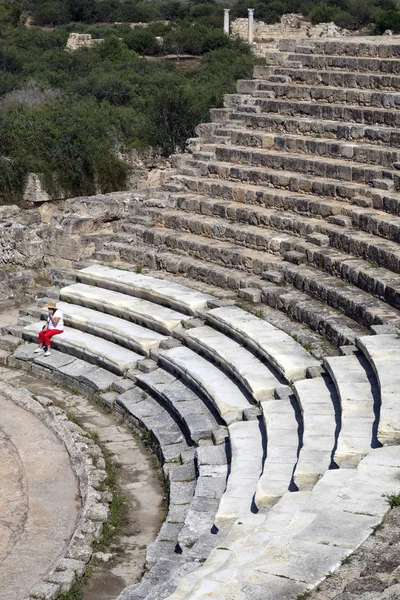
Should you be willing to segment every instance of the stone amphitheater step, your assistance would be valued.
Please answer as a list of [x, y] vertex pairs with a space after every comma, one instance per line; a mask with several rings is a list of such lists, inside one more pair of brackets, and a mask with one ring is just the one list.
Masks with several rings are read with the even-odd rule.
[[265, 92], [269, 93], [272, 99], [285, 98], [289, 100], [299, 100], [321, 102], [326, 102], [330, 104], [346, 104], [380, 108], [390, 108], [395, 109], [400, 106], [400, 96], [397, 92], [391, 91], [377, 91], [367, 90], [350, 86], [346, 87], [323, 85], [316, 83], [309, 84], [305, 83], [297, 83], [292, 81], [284, 83], [273, 81], [277, 77], [271, 76], [266, 80], [261, 79], [243, 80], [237, 81], [237, 90], [239, 94], [249, 94], [255, 98], [264, 98]]
[[185, 287], [173, 282], [161, 279], [158, 279], [124, 270], [114, 269], [101, 265], [93, 265], [79, 271], [77, 275], [78, 281], [85, 284], [97, 286], [130, 295], [147, 300], [156, 304], [160, 304], [185, 313], [193, 316], [197, 311], [205, 308], [208, 302], [212, 297], [191, 288]]
[[150, 268], [181, 275], [226, 289], [237, 290], [251, 286], [261, 290], [261, 301], [273, 308], [281, 311], [302, 323], [306, 324], [318, 333], [327, 337], [336, 345], [353, 344], [357, 335], [363, 335], [367, 333], [365, 329], [335, 309], [328, 307], [325, 303], [315, 300], [306, 294], [287, 286], [280, 286], [255, 278], [229, 267], [217, 265], [214, 263], [160, 250], [150, 246], [126, 244], [113, 244], [118, 250], [120, 260], [131, 264], [137, 264]]
[[205, 395], [208, 400], [216, 409], [221, 417], [228, 425], [238, 420], [242, 419], [243, 411], [250, 406], [246, 398], [231, 380], [218, 369], [209, 362], [188, 348], [184, 347], [178, 347], [167, 350], [163, 350], [159, 352], [159, 362], [162, 367], [167, 367], [170, 371], [178, 373], [189, 385], [193, 385], [198, 389], [200, 393]]
[[[372, 72], [396, 75], [400, 75], [400, 66], [398, 58], [377, 58], [362, 56], [363, 57], [353, 56], [345, 56], [347, 55], [338, 56], [326, 54], [305, 54], [300, 52], [288, 55], [288, 60], [301, 61], [302, 68], [325, 69], [329, 70], [342, 69], [357, 72]], [[266, 59], [268, 66], [269, 56], [267, 55]]]
[[[284, 189], [294, 192], [334, 198], [348, 201], [356, 197], [371, 197], [376, 188], [360, 183], [359, 184], [338, 179], [330, 178], [323, 175], [319, 176], [300, 173], [296, 171], [277, 170], [272, 167], [268, 168], [243, 165], [236, 165], [229, 162], [216, 161], [210, 162], [204, 162], [196, 161], [202, 169], [202, 178], [211, 178], [215, 181], [220, 179], [222, 185], [225, 180], [245, 182], [249, 184]], [[187, 186], [190, 191], [195, 191], [195, 187], [200, 183], [201, 178], [177, 175], [172, 179]], [[390, 186], [394, 183], [390, 180]]]
[[218, 364], [243, 386], [256, 402], [273, 396], [275, 388], [280, 387], [281, 383], [270, 369], [251, 353], [234, 340], [208, 326], [204, 326], [191, 329], [184, 334], [183, 339], [188, 347], [203, 355], [208, 359]]
[[293, 389], [302, 411], [304, 427], [302, 445], [294, 474], [294, 481], [299, 489], [310, 489], [333, 463], [336, 450], [336, 440], [339, 429], [339, 404], [332, 382], [322, 377], [311, 379], [306, 379], [295, 383]]
[[294, 470], [297, 462], [299, 443], [299, 424], [296, 418], [295, 408], [288, 394], [279, 400], [269, 400], [261, 403], [262, 413], [267, 436], [267, 451], [262, 474], [258, 482], [255, 497], [255, 505], [260, 509], [274, 505], [288, 490], [291, 484]]
[[[400, 147], [400, 135], [398, 129], [373, 123], [366, 125], [348, 121], [338, 121], [305, 116], [301, 114], [293, 116], [269, 113], [257, 114], [252, 114], [236, 111], [230, 111], [231, 123], [228, 127], [240, 129], [244, 127], [254, 131], [264, 130], [270, 133], [274, 132], [278, 134], [300, 134], [317, 138], [327, 138], [341, 140], [346, 140], [350, 142], [362, 142], [368, 144], [380, 144], [396, 148]], [[227, 109], [215, 109], [211, 116], [215, 122], [215, 131], [219, 133], [226, 120], [222, 111]]]
[[259, 132], [247, 129], [232, 128], [228, 129], [225, 126], [224, 130], [229, 136], [229, 142], [235, 146], [259, 148], [270, 148], [276, 150], [295, 153], [316, 154], [321, 157], [350, 159], [357, 163], [377, 164], [392, 169], [394, 164], [398, 161], [400, 153], [394, 147], [381, 145], [358, 143], [341, 139], [319, 138], [303, 135], [290, 135], [282, 132], [278, 134], [269, 132]]
[[392, 57], [396, 58], [400, 58], [400, 46], [397, 40], [389, 38], [384, 38], [379, 36], [374, 38], [369, 37], [348, 39], [331, 39], [327, 40], [323, 39], [309, 40], [299, 42], [291, 40], [281, 40], [278, 47], [283, 51], [293, 51], [297, 53], [301, 53], [307, 51], [307, 53], [313, 53], [354, 56], [388, 58]]
[[399, 126], [400, 120], [400, 112], [396, 110], [388, 110], [384, 108], [372, 107], [367, 107], [356, 105], [322, 102], [287, 100], [281, 98], [277, 99], [251, 98], [252, 102], [248, 100], [246, 104], [237, 98], [235, 102], [229, 96], [225, 98], [225, 108], [232, 109], [240, 113], [245, 112], [252, 114], [272, 113], [276, 115], [301, 116], [306, 116], [318, 119], [330, 120], [340, 122], [353, 122], [359, 124], [385, 126], [394, 128]]
[[[261, 149], [255, 149], [244, 146], [214, 145], [209, 145], [215, 149], [216, 165], [216, 172], [220, 173], [220, 165], [233, 163], [250, 167], [261, 167], [270, 169], [309, 174], [329, 179], [360, 184], [373, 185], [376, 180], [391, 180], [395, 186], [399, 176], [397, 171], [390, 168], [338, 159], [321, 157], [317, 155], [299, 154]], [[206, 173], [204, 168], [202, 172], [206, 175], [214, 170], [212, 162]], [[205, 165], [200, 160], [200, 166]]]
[[[308, 263], [331, 274], [339, 274], [343, 279], [380, 298], [384, 297], [387, 302], [397, 308], [398, 304], [397, 296], [399, 281], [396, 273], [400, 272], [400, 253], [397, 243], [382, 239], [366, 232], [349, 231], [341, 226], [309, 217], [304, 217], [288, 212], [278, 212], [256, 206], [244, 206], [240, 203], [226, 202], [200, 197], [196, 199], [182, 197], [177, 202], [182, 210], [169, 210], [155, 215], [156, 223], [164, 225], [168, 229], [187, 231], [194, 234], [233, 243], [253, 249], [267, 251], [286, 257], [287, 252], [294, 250], [306, 255]], [[137, 231], [142, 242], [146, 236], [146, 231], [138, 226], [126, 223], [121, 226], [122, 233], [131, 233], [133, 241]], [[196, 209], [206, 214], [198, 216]], [[355, 256], [365, 260], [356, 261]]]
[[207, 312], [206, 319], [211, 326], [248, 347], [267, 362], [288, 382], [304, 378], [308, 368], [319, 366], [319, 362], [315, 359], [297, 342], [287, 334], [265, 321], [235, 306], [212, 309]]
[[310, 85], [321, 85], [357, 89], [392, 91], [396, 91], [400, 89], [400, 76], [375, 72], [374, 71], [365, 73], [342, 69], [329, 70], [306, 68], [297, 69], [290, 67], [280, 66], [255, 66], [253, 76], [257, 79], [269, 79], [271, 75], [285, 78], [289, 81]]
[[[363, 325], [378, 324], [389, 321], [395, 323], [399, 320], [398, 311], [390, 308], [387, 304], [377, 299], [372, 298], [370, 294], [342, 282], [336, 277], [323, 274], [312, 266], [303, 267], [307, 259], [306, 252], [289, 252], [296, 238], [289, 239], [289, 244], [283, 260], [278, 256], [261, 251], [238, 246], [229, 242], [215, 240], [191, 233], [187, 234], [160, 228], [145, 228], [133, 225], [136, 231], [136, 236], [135, 244], [150, 244], [155, 247], [171, 249], [178, 253], [188, 254], [196, 258], [204, 259], [225, 266], [259, 275], [266, 271], [280, 271], [287, 282], [317, 299], [322, 299], [335, 308], [340, 310]], [[121, 244], [111, 242], [109, 247], [121, 249]], [[262, 240], [261, 232], [254, 228], [254, 233]], [[217, 229], [225, 228], [223, 224], [217, 223]], [[282, 236], [277, 236], [278, 242], [282, 241]], [[284, 236], [284, 243], [288, 241], [288, 236]]]
[[99, 337], [118, 344], [136, 352], [148, 356], [151, 348], [158, 347], [161, 341], [166, 340], [166, 336], [126, 320], [99, 311], [65, 302], [58, 302], [57, 307], [63, 312], [65, 324], [82, 331]]
[[102, 288], [99, 294], [99, 289], [94, 286], [78, 283], [61, 289], [60, 294], [60, 298], [66, 302], [75, 304], [102, 311], [115, 316], [141, 324], [150, 329], [166, 334], [170, 334], [174, 328], [190, 318], [190, 317], [169, 308], [154, 304], [148, 301], [121, 293]]
[[206, 439], [211, 438], [212, 433], [220, 427], [215, 417], [198, 396], [181, 381], [177, 379], [169, 373], [161, 369], [158, 369], [149, 373], [137, 373], [135, 383], [156, 397], [169, 408], [168, 409], [178, 416], [185, 425], [190, 434], [191, 439], [196, 442], [201, 439]]
[[384, 495], [395, 486], [396, 472], [400, 458], [398, 448], [386, 448], [374, 449], [362, 460], [356, 469], [340, 469], [327, 471], [311, 491], [286, 493], [265, 517], [264, 521], [243, 526], [237, 522], [224, 542], [224, 549], [216, 548], [202, 567], [197, 571], [183, 578], [175, 591], [167, 600], [193, 600], [208, 597], [218, 599], [227, 598], [248, 600], [256, 598], [275, 600], [294, 598], [312, 589], [330, 573], [338, 569], [343, 559], [350, 555], [368, 536], [390, 509]]
[[232, 454], [231, 463], [231, 468], [227, 483], [226, 489], [221, 499], [215, 519], [215, 524], [218, 528], [223, 527], [237, 519], [241, 519], [257, 510], [252, 509], [254, 496], [259, 478], [262, 471], [263, 455], [263, 437], [259, 421], [257, 420], [238, 422], [229, 424], [229, 436]]
[[381, 404], [378, 431], [378, 438], [380, 442], [398, 444], [400, 440], [400, 406], [397, 400], [400, 380], [400, 371], [398, 363], [399, 362], [400, 340], [398, 334], [383, 334], [367, 337], [362, 337], [357, 339], [357, 344], [359, 348], [364, 354], [370, 363], [375, 373], [379, 384]]
[[[69, 354], [83, 359], [92, 364], [99, 365], [116, 374], [123, 375], [128, 371], [136, 367], [139, 361], [143, 359], [143, 356], [109, 341], [98, 337], [72, 328], [66, 327], [62, 334], [53, 338], [51, 342], [52, 347], [56, 348]], [[26, 326], [23, 332], [24, 339], [36, 341], [43, 326], [43, 320]]]
[[354, 467], [359, 462], [360, 458], [369, 452], [372, 447], [377, 447], [377, 426], [379, 410], [379, 390], [372, 369], [360, 353], [346, 356], [330, 357], [324, 358], [324, 364], [334, 383], [340, 400], [341, 424], [334, 460], [341, 467]]
[[[398, 235], [395, 222], [391, 228], [392, 219], [396, 222], [398, 218], [378, 209], [390, 208], [389, 212], [398, 213], [397, 204], [400, 208], [399, 198], [393, 198], [391, 203], [384, 206], [374, 193], [376, 204], [372, 209], [373, 198], [355, 197], [348, 202], [328, 197], [321, 197], [292, 192], [283, 189], [258, 186], [247, 183], [234, 182], [208, 178], [194, 178], [184, 177], [183, 182], [189, 191], [171, 196], [173, 198], [180, 197], [194, 199], [214, 199], [269, 208], [274, 208], [286, 211], [329, 219], [329, 217], [338, 217], [329, 221], [344, 227], [348, 227], [353, 225], [373, 234], [385, 237], [385, 231], [393, 231], [387, 234], [392, 241], [397, 241]], [[351, 218], [351, 222], [345, 219], [339, 220], [342, 214]], [[199, 211], [198, 206], [194, 200], [193, 210]], [[366, 208], [356, 206], [361, 200]], [[219, 216], [230, 216], [223, 213]], [[261, 219], [260, 224], [265, 224]], [[179, 207], [184, 209], [184, 205]]]

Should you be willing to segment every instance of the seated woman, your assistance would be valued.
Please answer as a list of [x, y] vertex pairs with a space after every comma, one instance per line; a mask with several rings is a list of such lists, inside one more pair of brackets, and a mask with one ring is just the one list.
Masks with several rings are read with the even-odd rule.
[[48, 313], [47, 322], [39, 333], [39, 347], [35, 350], [35, 354], [43, 350], [45, 352], [44, 356], [50, 356], [50, 339], [55, 335], [63, 333], [64, 329], [64, 325], [63, 314], [61, 310], [57, 309], [56, 302], [50, 301], [46, 306]]

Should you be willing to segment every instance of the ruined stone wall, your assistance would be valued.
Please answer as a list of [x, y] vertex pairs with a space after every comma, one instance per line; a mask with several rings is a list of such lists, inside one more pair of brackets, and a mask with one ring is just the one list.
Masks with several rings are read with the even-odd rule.
[[[313, 26], [311, 21], [301, 15], [295, 14], [286, 14], [281, 17], [280, 23], [274, 24], [268, 24], [262, 21], [254, 20], [254, 40], [255, 44], [269, 42], [276, 38], [315, 38], [344, 36], [351, 35], [351, 32], [338, 27], [333, 23], [323, 23]], [[231, 27], [231, 34], [247, 40], [248, 34], [248, 22], [247, 18], [241, 18], [232, 22]]]

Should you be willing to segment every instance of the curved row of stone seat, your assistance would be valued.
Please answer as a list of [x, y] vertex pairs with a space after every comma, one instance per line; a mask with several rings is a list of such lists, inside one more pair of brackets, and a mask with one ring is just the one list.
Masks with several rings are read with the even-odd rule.
[[289, 286], [276, 285], [240, 271], [211, 262], [174, 253], [147, 246], [134, 244], [120, 244], [114, 243], [113, 260], [117, 260], [140, 264], [146, 267], [185, 276], [213, 285], [234, 290], [251, 287], [261, 291], [261, 301], [273, 308], [278, 309], [300, 322], [305, 323], [315, 331], [327, 337], [334, 343], [338, 345], [353, 343], [357, 335], [363, 335], [367, 331], [341, 312]]
[[167, 600], [193, 600], [203, 598], [255, 598], [262, 588], [262, 598], [294, 598], [312, 589], [330, 573], [338, 569], [343, 561], [367, 538], [389, 509], [385, 496], [396, 484], [400, 456], [398, 447], [388, 447], [371, 451], [360, 463], [357, 469], [342, 469], [329, 471], [320, 479], [311, 492], [287, 492], [271, 510], [261, 523], [247, 525], [237, 522], [224, 542], [223, 548], [216, 548], [202, 567], [194, 573], [183, 578], [175, 592], [169, 596]]
[[[167, 210], [159, 220], [169, 229], [192, 232], [197, 235], [223, 241], [228, 241], [252, 249], [267, 251], [289, 262], [293, 261], [292, 250], [304, 255], [303, 262], [307, 261], [317, 268], [332, 274], [340, 273], [343, 278], [380, 298], [384, 296], [388, 303], [397, 308], [399, 303], [397, 290], [400, 289], [398, 248], [396, 242], [386, 241], [364, 232], [348, 231], [342, 227], [319, 220], [302, 217], [291, 213], [283, 215], [260, 207], [243, 207], [238, 203], [225, 203], [205, 198], [201, 205], [201, 210], [206, 211], [207, 215], [187, 214], [189, 203], [184, 204], [183, 212], [175, 210]], [[163, 243], [163, 234], [167, 236], [168, 230], [155, 236], [139, 225], [131, 225], [130, 231], [133, 236], [137, 231], [140, 242], [153, 235], [154, 242]], [[247, 224], [258, 221], [269, 222], [274, 229]], [[220, 212], [229, 213], [230, 217], [221, 222]], [[272, 265], [278, 270], [282, 269], [278, 259]], [[374, 271], [371, 267], [371, 262], [379, 264]], [[348, 261], [352, 261], [352, 270], [348, 269]], [[208, 215], [211, 211], [217, 218]], [[165, 237], [166, 244], [171, 245]], [[383, 282], [387, 283], [382, 290]], [[296, 261], [300, 262], [300, 255]]]
[[162, 279], [158, 279], [124, 270], [111, 269], [103, 265], [92, 265], [80, 270], [77, 274], [77, 281], [82, 283], [101, 287], [101, 288], [120, 292], [177, 310], [186, 314], [193, 315], [199, 310], [206, 308], [208, 302], [213, 297], [193, 289]]
[[148, 301], [123, 294], [103, 288], [100, 295], [97, 288], [91, 285], [78, 283], [63, 288], [60, 292], [60, 298], [66, 302], [84, 306], [90, 308], [137, 323], [164, 334], [170, 334], [173, 329], [183, 321], [191, 319], [190, 317], [180, 312], [153, 303]]
[[380, 409], [380, 397], [375, 378], [370, 365], [360, 352], [346, 356], [325, 357], [324, 362], [325, 368], [333, 380], [340, 403], [340, 431], [334, 456], [334, 460], [339, 466], [348, 467], [358, 463], [359, 459], [370, 451], [371, 447], [377, 447], [379, 443], [377, 437], [377, 426]]
[[356, 341], [358, 346], [370, 363], [375, 373], [379, 385], [381, 406], [380, 410], [378, 432], [378, 437], [381, 442], [389, 441], [392, 443], [399, 443], [400, 437], [400, 408], [397, 400], [399, 379], [398, 365], [399, 359], [400, 339], [398, 333], [392, 333], [373, 336], [360, 337]]
[[[170, 249], [180, 254], [189, 254], [194, 257], [204, 259], [222, 265], [228, 265], [239, 270], [246, 271], [257, 276], [265, 272], [268, 279], [268, 271], [280, 271], [287, 282], [305, 292], [318, 299], [323, 299], [334, 308], [341, 310], [362, 325], [369, 325], [387, 321], [397, 322], [399, 317], [398, 311], [390, 308], [387, 304], [378, 299], [372, 299], [369, 293], [356, 289], [350, 284], [338, 286], [337, 277], [326, 274], [322, 277], [320, 272], [314, 267], [299, 267], [293, 263], [301, 264], [307, 261], [307, 255], [297, 251], [287, 250], [285, 263], [277, 256], [262, 251], [234, 245], [225, 241], [213, 240], [212, 245], [207, 237], [194, 234], [176, 233], [176, 231], [158, 228], [144, 228], [136, 225], [136, 243], [141, 244], [146, 243], [159, 247]], [[120, 243], [109, 243], [109, 247], [121, 248]]]

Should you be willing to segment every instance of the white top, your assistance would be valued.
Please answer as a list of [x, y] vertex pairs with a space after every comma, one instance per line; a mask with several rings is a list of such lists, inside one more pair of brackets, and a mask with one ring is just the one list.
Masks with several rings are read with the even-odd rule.
[[57, 309], [54, 313], [52, 318], [55, 319], [59, 318], [57, 325], [54, 325], [54, 324], [50, 316], [49, 314], [47, 318], [48, 328], [50, 330], [56, 329], [59, 330], [64, 330], [64, 323], [63, 314], [61, 310]]

